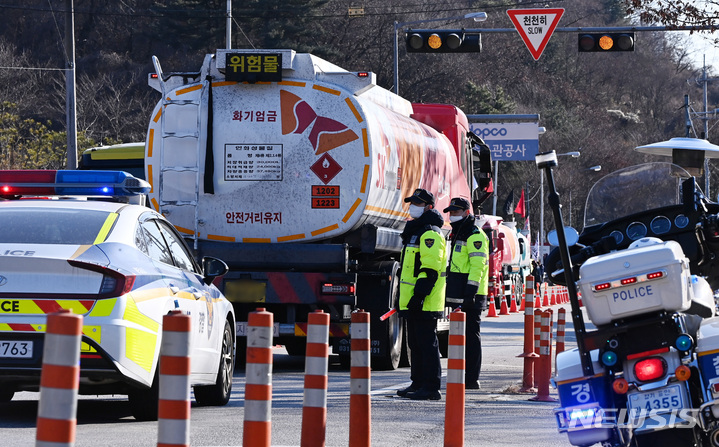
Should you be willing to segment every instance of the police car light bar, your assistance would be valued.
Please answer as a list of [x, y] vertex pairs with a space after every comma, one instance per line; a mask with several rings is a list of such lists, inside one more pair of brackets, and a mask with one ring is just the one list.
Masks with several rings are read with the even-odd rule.
[[146, 181], [139, 179], [124, 171], [61, 170], [0, 170], [0, 196], [45, 195], [73, 195], [96, 196], [135, 196], [149, 193], [151, 186]]

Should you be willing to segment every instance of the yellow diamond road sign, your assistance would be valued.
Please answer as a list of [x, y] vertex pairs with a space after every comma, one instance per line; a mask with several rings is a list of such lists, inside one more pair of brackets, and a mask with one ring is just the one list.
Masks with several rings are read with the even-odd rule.
[[538, 60], [545, 48], [561, 17], [564, 12], [563, 8], [548, 8], [544, 9], [523, 9], [507, 10], [508, 15], [535, 60]]

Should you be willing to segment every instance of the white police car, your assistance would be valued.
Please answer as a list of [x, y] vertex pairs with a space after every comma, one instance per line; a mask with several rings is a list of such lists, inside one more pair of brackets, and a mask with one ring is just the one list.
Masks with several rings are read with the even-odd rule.
[[[46, 314], [65, 309], [84, 316], [80, 368], [80, 394], [128, 394], [134, 417], [143, 421], [157, 418], [158, 365], [163, 316], [177, 308], [192, 316], [191, 353], [191, 379], [197, 403], [209, 405], [225, 405], [230, 398], [235, 348], [235, 320], [233, 308], [212, 282], [226, 273], [227, 264], [217, 259], [206, 257], [199, 266], [181, 236], [163, 216], [144, 206], [127, 202], [149, 191], [149, 184], [124, 172], [112, 171], [0, 171], [0, 401], [9, 401], [17, 391], [39, 391]], [[105, 200], [94, 200], [86, 196], [104, 196]], [[57, 197], [74, 196], [70, 200]]]

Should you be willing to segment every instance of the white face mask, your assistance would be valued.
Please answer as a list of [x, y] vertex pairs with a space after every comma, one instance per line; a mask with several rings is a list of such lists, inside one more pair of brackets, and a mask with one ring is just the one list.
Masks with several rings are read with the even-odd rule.
[[412, 218], [419, 218], [424, 212], [424, 206], [417, 206], [419, 205], [410, 204], [409, 209], [409, 213]]
[[449, 216], [449, 219], [452, 223], [460, 221], [460, 220], [464, 219], [465, 216], [461, 215], [459, 216]]

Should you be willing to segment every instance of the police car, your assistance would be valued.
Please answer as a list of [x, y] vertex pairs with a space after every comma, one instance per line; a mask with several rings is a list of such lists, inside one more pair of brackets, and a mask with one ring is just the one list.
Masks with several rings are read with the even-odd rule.
[[228, 272], [226, 264], [219, 259], [205, 257], [199, 266], [181, 236], [163, 216], [137, 202], [150, 188], [149, 183], [118, 171], [0, 171], [0, 401], [10, 401], [17, 391], [39, 391], [46, 314], [65, 309], [84, 316], [80, 366], [80, 394], [127, 394], [133, 414], [139, 420], [157, 419], [158, 371], [163, 316], [177, 309], [191, 316], [191, 379], [196, 401], [202, 405], [225, 405], [230, 398], [235, 348], [235, 320], [233, 308], [212, 282]]

